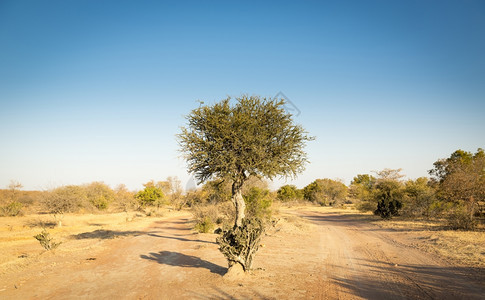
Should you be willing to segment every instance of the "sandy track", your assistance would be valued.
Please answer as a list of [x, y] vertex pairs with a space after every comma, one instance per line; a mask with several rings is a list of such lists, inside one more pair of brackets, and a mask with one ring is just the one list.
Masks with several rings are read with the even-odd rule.
[[473, 270], [449, 265], [444, 261], [406, 245], [394, 239], [391, 231], [381, 229], [354, 219], [351, 215], [331, 214], [322, 214], [307, 212], [302, 212], [302, 216], [318, 225], [320, 236], [320, 246], [322, 258], [321, 285], [326, 287], [327, 292], [321, 298], [338, 299], [355, 298], [382, 299], [483, 299], [485, 295], [485, 287], [484, 282], [479, 282], [471, 277]]
[[225, 272], [226, 262], [214, 243], [215, 234], [194, 234], [190, 229], [190, 214], [162, 219], [154, 223], [147, 229], [132, 236], [104, 241], [103, 250], [74, 254], [68, 257], [47, 253], [38, 264], [26, 267], [21, 273], [11, 274], [0, 279], [0, 299], [173, 299], [410, 299], [483, 299], [485, 292], [485, 283], [473, 277], [473, 270], [450, 265], [440, 259], [408, 246], [393, 235], [392, 231], [381, 229], [344, 214], [313, 212], [306, 209], [294, 213], [308, 222], [299, 224], [281, 222], [263, 238], [264, 247], [259, 250], [254, 262], [255, 272], [238, 281], [229, 281], [222, 276]]

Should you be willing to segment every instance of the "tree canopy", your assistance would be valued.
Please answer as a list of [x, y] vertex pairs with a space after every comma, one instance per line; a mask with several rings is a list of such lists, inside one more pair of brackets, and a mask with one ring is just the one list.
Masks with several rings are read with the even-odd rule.
[[188, 126], [181, 129], [182, 133], [178, 135], [182, 152], [184, 153], [188, 163], [189, 172], [193, 172], [198, 180], [202, 182], [214, 176], [221, 178], [230, 178], [235, 181], [243, 179], [250, 175], [260, 175], [271, 179], [278, 175], [294, 177], [303, 170], [308, 157], [303, 150], [306, 141], [311, 140], [302, 127], [293, 123], [292, 116], [284, 110], [284, 101], [263, 99], [256, 96], [241, 96], [233, 106], [229, 98], [210, 106], [202, 106], [194, 110], [187, 116]]
[[271, 179], [277, 176], [286, 177], [294, 177], [303, 170], [305, 165], [308, 161], [307, 156], [303, 149], [307, 141], [313, 140], [301, 126], [294, 124], [291, 114], [284, 110], [284, 100], [274, 100], [252, 96], [242, 96], [232, 103], [230, 97], [212, 105], [206, 105], [195, 109], [187, 116], [188, 124], [178, 136], [181, 152], [185, 155], [188, 165], [188, 171], [194, 174], [199, 183], [213, 178], [230, 179], [232, 183], [232, 198], [236, 208], [236, 225], [240, 226], [244, 213], [244, 202], [241, 195], [241, 188], [250, 175], [265, 177]]
[[449, 158], [436, 161], [433, 169], [429, 170], [430, 175], [432, 175], [434, 180], [438, 185], [438, 196], [439, 198], [455, 205], [457, 210], [462, 210], [463, 220], [465, 220], [467, 225], [460, 227], [473, 228], [475, 221], [474, 219], [476, 212], [483, 213], [480, 207], [480, 203], [485, 203], [485, 151], [479, 148], [475, 154], [462, 150], [458, 150], [452, 153]]

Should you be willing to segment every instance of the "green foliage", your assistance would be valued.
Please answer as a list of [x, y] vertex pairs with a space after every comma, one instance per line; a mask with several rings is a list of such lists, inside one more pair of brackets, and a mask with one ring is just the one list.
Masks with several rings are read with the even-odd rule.
[[207, 181], [202, 188], [205, 194], [205, 198], [208, 203], [220, 203], [231, 200], [231, 184], [230, 180], [217, 178], [217, 179]]
[[[452, 227], [457, 227], [463, 225], [463, 229], [472, 229], [476, 216], [484, 215], [485, 212], [480, 210], [485, 202], [485, 153], [483, 149], [479, 148], [475, 154], [461, 150], [454, 151], [448, 159], [440, 159], [434, 163], [434, 168], [428, 172], [432, 175], [437, 187], [437, 196], [440, 201], [452, 203], [455, 211], [448, 216], [452, 219], [457, 219], [464, 220], [464, 217], [455, 217], [458, 216], [468, 216], [470, 222], [457, 222]], [[467, 213], [461, 212], [466, 209]]]
[[357, 174], [359, 175], [355, 176], [351, 182], [351, 185], [360, 185], [364, 187], [365, 189], [369, 191], [373, 189], [376, 183], [376, 179], [374, 176], [367, 174]]
[[429, 184], [429, 179], [425, 177], [421, 177], [415, 180], [409, 180], [405, 182], [404, 192], [405, 194], [404, 203], [403, 214], [410, 216], [422, 216], [429, 217], [433, 211], [432, 209], [433, 205], [436, 201], [435, 193], [435, 189]]
[[50, 237], [50, 234], [44, 228], [43, 231], [39, 234], [34, 236], [35, 239], [38, 240], [44, 249], [48, 250], [52, 250], [58, 247], [61, 243], [61, 242], [55, 243], [57, 242], [54, 242], [52, 237]]
[[246, 204], [246, 212], [248, 217], [260, 219], [270, 219], [272, 213], [271, 208], [272, 204], [272, 200], [270, 196], [269, 190], [256, 187], [253, 187], [243, 196]]
[[200, 221], [195, 224], [194, 229], [201, 233], [207, 233], [212, 232], [215, 226], [215, 225], [211, 218], [209, 217], [205, 217], [204, 219]]
[[321, 187], [316, 180], [303, 188], [303, 191], [304, 199], [312, 202], [321, 204], [322, 205], [326, 205], [325, 199], [325, 195], [323, 193], [322, 187]]
[[377, 184], [374, 192], [374, 196], [377, 201], [377, 208], [374, 213], [386, 219], [399, 214], [399, 211], [402, 207], [403, 191], [402, 184], [398, 181], [390, 179], [380, 179]]
[[189, 172], [193, 173], [200, 183], [213, 178], [229, 179], [232, 183], [231, 190], [231, 197], [235, 207], [235, 225], [240, 227], [245, 216], [245, 203], [242, 195], [244, 183], [252, 176], [272, 178], [277, 176], [288, 177], [293, 177], [304, 170], [304, 166], [307, 162], [307, 156], [303, 149], [306, 143], [314, 138], [308, 136], [301, 126], [293, 124], [292, 115], [285, 111], [283, 100], [276, 100], [262, 99], [257, 96], [241, 96], [232, 106], [229, 98], [212, 105], [202, 106], [194, 110], [187, 116], [188, 126], [182, 128], [182, 132], [178, 135], [181, 152], [185, 154], [188, 165]]
[[485, 158], [485, 153], [482, 148], [478, 148], [477, 153], [473, 154], [470, 152], [464, 151], [460, 149], [452, 153], [449, 158], [445, 159], [439, 159], [433, 164], [434, 168], [428, 171], [429, 173], [435, 181], [442, 182], [450, 175], [456, 171], [456, 169], [464, 166], [471, 165], [476, 161], [481, 162], [481, 160]]
[[135, 197], [138, 201], [141, 207], [151, 206], [155, 206], [159, 207], [162, 203], [164, 198], [164, 194], [161, 188], [156, 186], [153, 182], [153, 181], [146, 183], [144, 190], [140, 191], [141, 192], [136, 193]]
[[250, 175], [244, 183], [241, 190], [243, 195], [244, 194], [248, 194], [252, 188], [258, 188], [264, 190], [269, 190], [269, 185], [267, 181], [263, 178], [258, 176], [252, 175]]
[[228, 230], [224, 230], [216, 240], [220, 250], [229, 262], [229, 266], [239, 263], [247, 273], [251, 268], [254, 255], [259, 248], [261, 237], [265, 230], [264, 224], [261, 219], [251, 218], [246, 218], [242, 221], [242, 225], [234, 227]]
[[323, 206], [329, 204], [333, 205], [339, 200], [344, 200], [347, 195], [347, 186], [339, 181], [328, 179], [317, 179], [303, 189], [304, 198], [309, 201], [317, 203]]
[[10, 203], [0, 207], [0, 216], [17, 216], [21, 214], [21, 211], [23, 207], [23, 204], [17, 201], [12, 201], [14, 202], [10, 202]]
[[280, 187], [277, 192], [277, 197], [280, 201], [285, 202], [287, 202], [297, 200], [303, 198], [303, 191], [299, 190], [295, 185], [285, 185], [281, 187]]
[[375, 211], [377, 204], [373, 196], [373, 194], [377, 179], [371, 175], [367, 174], [358, 174], [351, 182], [349, 189], [349, 193], [351, 198], [358, 200], [356, 207], [361, 211]]
[[186, 205], [192, 208], [196, 206], [201, 205], [207, 202], [207, 193], [201, 189], [195, 189], [197, 190], [186, 191], [185, 196]]
[[188, 127], [182, 129], [182, 133], [178, 135], [181, 148], [188, 162], [189, 172], [193, 172], [198, 180], [202, 182], [212, 177], [229, 178], [235, 181], [244, 181], [247, 174], [256, 174], [266, 177], [273, 178], [278, 175], [285, 176], [295, 176], [304, 169], [304, 165], [307, 161], [306, 154], [303, 150], [305, 143], [313, 138], [306, 135], [302, 127], [293, 123], [291, 114], [287, 113], [284, 108], [284, 101], [264, 99], [254, 96], [243, 96], [232, 106], [229, 98], [210, 106], [202, 106], [192, 111], [188, 118]]
[[114, 201], [115, 197], [115, 193], [110, 187], [105, 184], [101, 182], [94, 182], [85, 186], [86, 195], [89, 202], [95, 207], [100, 210], [104, 210], [108, 208], [109, 204]]

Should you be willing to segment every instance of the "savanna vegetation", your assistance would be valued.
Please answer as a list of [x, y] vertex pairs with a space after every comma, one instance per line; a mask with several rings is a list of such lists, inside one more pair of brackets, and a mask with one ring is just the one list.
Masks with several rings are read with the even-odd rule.
[[[187, 125], [177, 137], [190, 170], [201, 184], [197, 189], [184, 191], [180, 180], [176, 177], [169, 177], [163, 181], [148, 181], [138, 191], [130, 191], [124, 184], [113, 188], [102, 182], [62, 186], [44, 191], [24, 191], [21, 182], [13, 181], [0, 192], [0, 217], [13, 217], [35, 213], [51, 215], [54, 225], [62, 227], [65, 214], [79, 213], [126, 213], [126, 221], [132, 219], [134, 214], [146, 217], [164, 215], [159, 209], [168, 207], [172, 210], [190, 210], [194, 217], [194, 230], [203, 233], [218, 233], [217, 244], [231, 266], [238, 265], [245, 271], [249, 271], [264, 230], [273, 222], [275, 202], [286, 206], [305, 204], [347, 209], [354, 208], [363, 212], [369, 212], [385, 220], [421, 221], [428, 220], [439, 223], [449, 230], [483, 230], [485, 221], [485, 152], [480, 147], [475, 153], [459, 150], [454, 152], [447, 158], [438, 158], [429, 171], [430, 177], [406, 179], [401, 169], [386, 169], [366, 174], [357, 174], [348, 186], [342, 180], [319, 178], [301, 188], [294, 185], [284, 185], [275, 190], [270, 190], [270, 180], [276, 177], [294, 177], [303, 170], [308, 161], [304, 148], [305, 144], [313, 139], [301, 126], [294, 124], [292, 116], [282, 108], [285, 102], [244, 96], [232, 103], [229, 99], [194, 109], [187, 117]], [[44, 227], [42, 232], [35, 236], [46, 250], [57, 248], [59, 244], [54, 241]]]
[[[270, 220], [272, 203], [278, 202], [288, 205], [295, 203], [310, 203], [315, 205], [339, 207], [353, 207], [364, 212], [369, 211], [385, 219], [396, 217], [412, 219], [444, 220], [450, 229], [459, 229], [472, 230], [484, 222], [485, 207], [484, 150], [479, 148], [475, 153], [459, 150], [452, 153], [448, 158], [438, 159], [429, 171], [430, 177], [403, 180], [404, 175], [400, 169], [386, 169], [369, 174], [357, 174], [347, 187], [342, 181], [325, 178], [317, 179], [301, 189], [293, 185], [285, 185], [272, 192], [269, 187], [269, 182], [256, 175], [248, 176], [241, 189], [241, 195], [244, 201], [245, 216]], [[162, 205], [176, 210], [189, 209], [193, 212], [197, 229], [203, 232], [211, 232], [218, 228], [229, 228], [235, 217], [235, 207], [232, 201], [232, 185], [230, 180], [214, 177], [195, 190], [183, 191], [179, 178], [169, 177], [164, 181], [150, 181], [144, 184], [142, 190], [130, 191], [124, 184], [113, 188], [101, 182], [94, 182], [86, 184], [61, 186], [45, 191], [24, 191], [21, 182], [13, 181], [4, 189], [0, 190], [0, 216], [18, 216], [34, 213], [50, 213], [58, 226], [62, 226], [63, 215], [67, 213], [87, 213], [138, 212], [145, 215], [155, 215]]]

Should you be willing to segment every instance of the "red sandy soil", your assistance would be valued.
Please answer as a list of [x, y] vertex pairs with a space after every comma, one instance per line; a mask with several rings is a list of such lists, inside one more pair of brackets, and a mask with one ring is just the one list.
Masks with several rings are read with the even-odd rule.
[[[227, 265], [215, 242], [216, 234], [197, 234], [192, 231], [190, 214], [161, 218], [143, 231], [130, 233], [121, 238], [103, 240], [102, 248], [64, 254], [45, 252], [37, 261], [17, 270], [0, 275], [0, 299], [485, 299], [485, 279], [474, 269], [457, 265], [415, 248], [408, 244], [391, 230], [377, 227], [350, 215], [327, 212], [319, 212], [304, 209], [293, 212], [295, 220], [286, 221], [282, 219], [275, 227], [268, 230], [262, 241], [263, 246], [256, 255], [251, 273], [235, 279], [224, 277]], [[86, 234], [80, 237], [88, 239], [100, 239], [95, 235]]]

